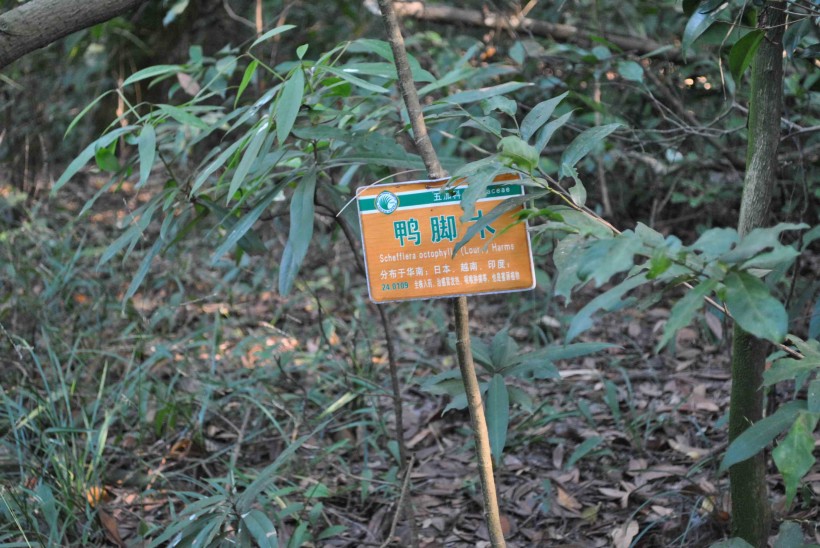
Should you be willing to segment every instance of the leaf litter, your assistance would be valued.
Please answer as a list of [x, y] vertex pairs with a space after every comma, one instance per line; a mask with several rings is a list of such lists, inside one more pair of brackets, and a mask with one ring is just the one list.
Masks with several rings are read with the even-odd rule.
[[[276, 518], [280, 541], [286, 544], [312, 507], [324, 525], [343, 525], [343, 530], [312, 545], [337, 547], [382, 546], [395, 519], [401, 486], [391, 445], [395, 429], [386, 370], [387, 355], [383, 335], [366, 300], [363, 280], [355, 279], [342, 287], [337, 281], [355, 270], [344, 241], [321, 240], [322, 254], [308, 255], [304, 288], [285, 300], [274, 292], [274, 272], [262, 283], [253, 280], [258, 264], [246, 265], [230, 288], [218, 272], [204, 268], [206, 252], [186, 272], [186, 299], [169, 307], [174, 287], [157, 283], [134, 296], [135, 312], [146, 327], [148, 356], [163, 353], [150, 368], [150, 376], [174, 383], [175, 391], [212, 402], [192, 406], [186, 421], [170, 422], [160, 400], [147, 402], [143, 431], [120, 431], [106, 441], [105, 500], [99, 500], [99, 519], [108, 543], [133, 546], [145, 529], [162, 525], [185, 506], [181, 491], [197, 489], [187, 478], [221, 478], [229, 469], [260, 470], [306, 430], [321, 412], [315, 402], [329, 403], [350, 394], [325, 432], [308, 440], [275, 483], [306, 492], [321, 484], [321, 496], [303, 500], [303, 510]], [[535, 402], [531, 413], [513, 404], [506, 448], [495, 468], [503, 526], [510, 546], [705, 546], [729, 535], [728, 483], [717, 471], [725, 444], [729, 389], [728, 348], [723, 324], [709, 312], [700, 323], [680, 330], [670, 350], [654, 354], [671, 303], [660, 303], [650, 310], [626, 309], [604, 317], [579, 340], [615, 342], [619, 348], [557, 365], [562, 379], [514, 383]], [[390, 307], [403, 384], [404, 434], [413, 462], [410, 493], [422, 546], [489, 546], [466, 411], [444, 411], [450, 397], [420, 391], [420, 381], [456, 367], [446, 342], [449, 329], [446, 302], [430, 302]], [[472, 299], [473, 336], [487, 340], [506, 327], [523, 348], [535, 348], [544, 338], [558, 344], [572, 311], [555, 306], [541, 289], [517, 297], [488, 296]], [[118, 219], [113, 205], [108, 214], [91, 212], [100, 242], [108, 240]], [[789, 518], [817, 524], [820, 508], [805, 503], [788, 511]], [[782, 479], [771, 470], [769, 485], [781, 518], [786, 516]], [[412, 532], [402, 518], [394, 529], [392, 546], [408, 546]], [[820, 472], [816, 466], [804, 481], [815, 497], [820, 496]], [[129, 279], [96, 281], [121, 295]], [[281, 256], [282, 242], [270, 234], [272, 256]], [[109, 351], [129, 353], [114, 335]], [[269, 405], [251, 404], [247, 394], [269, 398]], [[168, 259], [157, 270], [173, 270]], [[336, 257], [329, 264], [318, 255]], [[139, 201], [139, 192], [125, 198]]]

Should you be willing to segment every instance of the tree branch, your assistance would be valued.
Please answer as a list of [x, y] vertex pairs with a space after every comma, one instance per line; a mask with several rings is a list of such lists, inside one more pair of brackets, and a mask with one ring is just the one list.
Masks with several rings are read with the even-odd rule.
[[592, 36], [599, 36], [625, 50], [643, 54], [662, 50], [667, 59], [678, 61], [682, 59], [680, 49], [645, 38], [609, 33], [596, 33], [571, 25], [546, 22], [514, 14], [508, 15], [486, 14], [479, 11], [440, 5], [427, 4], [418, 2], [396, 2], [395, 9], [397, 15], [433, 22], [446, 23], [463, 23], [478, 27], [506, 29], [525, 32], [562, 41], [577, 43], [585, 45], [592, 44]]
[[72, 33], [106, 21], [131, 10], [148, 0], [32, 0], [0, 15], [0, 70], [30, 52], [46, 46], [55, 41]]

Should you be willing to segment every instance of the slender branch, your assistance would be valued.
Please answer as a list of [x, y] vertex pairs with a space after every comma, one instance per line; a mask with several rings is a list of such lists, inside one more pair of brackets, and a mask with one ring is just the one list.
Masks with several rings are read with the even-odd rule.
[[456, 329], [456, 348], [458, 361], [470, 411], [472, 429], [475, 437], [477, 461], [482, 488], [485, 519], [487, 523], [491, 544], [494, 548], [506, 546], [500, 519], [493, 469], [488, 429], [471, 349], [468, 305], [466, 296], [460, 296], [453, 300], [453, 307]]
[[444, 177], [446, 174], [441, 165], [429, 137], [405, 48], [403, 39], [394, 7], [391, 0], [379, 0], [379, 6], [382, 12], [398, 75], [398, 83], [413, 131], [413, 140], [419, 154], [424, 162], [430, 177], [436, 179]]
[[[526, 17], [522, 14], [502, 15], [441, 5], [430, 4], [418, 1], [396, 3], [396, 12], [403, 17], [409, 17], [432, 22], [467, 24], [480, 27], [524, 32], [557, 40], [587, 45], [593, 43], [593, 36], [601, 36], [600, 33], [589, 31], [572, 25], [551, 23]], [[645, 54], [662, 50], [664, 56], [670, 60], [677, 61], [682, 59], [680, 49], [645, 38], [603, 32], [602, 37], [624, 50]]]
[[[502, 548], [506, 546], [502, 530], [494, 480], [488, 431], [470, 343], [468, 306], [466, 297], [462, 296], [454, 299], [454, 318], [457, 335], [457, 356], [470, 412], [473, 433], [475, 438], [477, 459], [484, 503], [484, 513], [490, 537], [491, 545], [495, 548]], [[411, 71], [396, 13], [391, 0], [378, 0], [385, 24], [399, 79], [399, 86], [413, 131], [414, 142], [431, 178], [440, 178], [446, 175], [440, 163], [429, 137]]]
[[[411, 490], [410, 475], [414, 459], [409, 455], [404, 437], [403, 406], [394, 341], [390, 327], [391, 323], [384, 306], [374, 305], [379, 314], [387, 348], [389, 372], [391, 383], [393, 407], [396, 423], [396, 439], [399, 451], [399, 457], [401, 469], [405, 477], [398, 506], [399, 511], [403, 511], [411, 527], [411, 541], [413, 548], [418, 548], [418, 533], [412, 496], [407, 497]], [[366, 273], [363, 259], [357, 249], [356, 238], [348, 224], [336, 212], [333, 217], [341, 229], [353, 252], [357, 268], [364, 277]], [[321, 204], [333, 213], [335, 208]], [[395, 527], [395, 523], [388, 538], [392, 537]]]

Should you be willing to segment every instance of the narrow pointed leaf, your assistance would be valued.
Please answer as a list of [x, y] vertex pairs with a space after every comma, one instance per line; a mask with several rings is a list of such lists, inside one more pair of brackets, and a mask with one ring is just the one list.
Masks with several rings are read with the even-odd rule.
[[126, 126], [128, 127], [118, 129], [104, 135], [87, 146], [69, 165], [57, 181], [53, 186], [51, 192], [52, 197], [64, 185], [95, 156], [97, 150], [106, 147], [123, 135], [134, 131], [137, 126]]
[[260, 126], [252, 137], [232, 178], [226, 198], [226, 204], [230, 201], [245, 180], [249, 171], [259, 156], [260, 150], [267, 136], [268, 124], [266, 120]]
[[486, 407], [487, 425], [493, 459], [498, 462], [502, 454], [506, 442], [509, 419], [509, 395], [503, 377], [497, 374], [495, 374], [490, 382], [487, 393]]
[[254, 59], [248, 66], [244, 72], [243, 77], [237, 90], [236, 97], [234, 103], [234, 109], [238, 103], [240, 98], [245, 90], [249, 84], [259, 65], [258, 60]]
[[549, 120], [558, 104], [570, 93], [566, 92], [558, 96], [542, 102], [538, 104], [526, 115], [521, 124], [520, 130], [521, 138], [525, 141], [529, 141], [532, 136]]
[[275, 115], [277, 137], [281, 146], [290, 133], [296, 119], [302, 103], [305, 82], [303, 69], [298, 66], [283, 85]]
[[222, 243], [213, 254], [212, 264], [215, 264], [222, 256], [236, 245], [247, 233], [258, 219], [267, 209], [276, 197], [281, 192], [281, 185], [277, 185], [260, 199], [256, 206], [252, 210], [246, 214], [237, 222], [233, 226]]
[[741, 77], [746, 70], [750, 65], [759, 46], [765, 36], [765, 32], [761, 29], [755, 29], [744, 36], [735, 43], [730, 50], [729, 59], [729, 65], [732, 76], [735, 81], [739, 83]]
[[275, 36], [291, 29], [296, 28], [296, 26], [291, 24], [287, 24], [275, 28], [268, 31], [263, 34], [252, 43], [249, 49], [251, 49], [255, 46]]
[[773, 414], [755, 423], [737, 437], [729, 446], [721, 463], [719, 472], [723, 472], [736, 463], [749, 459], [767, 446], [780, 434], [790, 427], [800, 412], [805, 409], [805, 402], [793, 401], [784, 405]]
[[122, 86], [124, 87], [139, 81], [154, 77], [175, 75], [175, 74], [183, 69], [183, 67], [179, 65], [157, 65], [140, 70], [129, 77], [123, 82]]
[[647, 281], [645, 273], [642, 273], [625, 280], [619, 284], [591, 301], [576, 314], [571, 323], [568, 330], [565, 341], [568, 343], [580, 334], [593, 326], [592, 316], [597, 312], [601, 310], [608, 311], [614, 310], [623, 304], [622, 297], [633, 289], [639, 286]]
[[259, 548], [278, 548], [278, 536], [274, 525], [270, 519], [260, 510], [256, 509], [252, 509], [241, 517], [242, 523]]
[[606, 137], [616, 130], [621, 124], [616, 123], [602, 126], [597, 126], [586, 130], [576, 137], [564, 152], [561, 159], [562, 171], [561, 176], [571, 176], [566, 168], [572, 168], [585, 156], [590, 152]]
[[549, 142], [556, 130], [565, 125], [572, 115], [574, 111], [570, 111], [558, 118], [550, 122], [543, 127], [537, 137], [534, 147], [539, 154], [541, 153]]
[[147, 181], [154, 163], [156, 155], [156, 133], [153, 125], [147, 123], [140, 134], [138, 142], [138, 147], [140, 170], [140, 175], [137, 187], [141, 187]]
[[718, 281], [713, 279], [709, 279], [698, 284], [691, 290], [673, 306], [665, 326], [663, 335], [656, 348], [656, 353], [664, 348], [680, 329], [690, 324], [695, 314], [702, 309], [705, 303], [704, 299], [716, 288]]
[[314, 198], [316, 183], [316, 172], [311, 170], [302, 178], [291, 199], [290, 210], [290, 230], [280, 267], [279, 280], [279, 294], [284, 295], [289, 293], [306, 254], [312, 237], [314, 216]]
[[465, 104], [487, 99], [493, 96], [510, 93], [524, 87], [533, 85], [529, 83], [517, 82], [508, 82], [500, 85], [465, 91], [456, 93], [450, 96], [443, 98], [442, 101], [453, 104]]

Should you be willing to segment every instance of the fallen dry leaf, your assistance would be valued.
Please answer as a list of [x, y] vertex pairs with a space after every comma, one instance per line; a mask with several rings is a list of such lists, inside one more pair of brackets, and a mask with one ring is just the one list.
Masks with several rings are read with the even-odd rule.
[[581, 509], [582, 505], [571, 495], [559, 486], [557, 489], [557, 501], [559, 505], [569, 510], [577, 511]]
[[110, 514], [102, 508], [98, 508], [97, 513], [107, 539], [120, 548], [124, 548], [126, 546], [119, 533], [117, 520]]
[[611, 534], [614, 548], [629, 548], [632, 542], [632, 541], [639, 531], [639, 526], [636, 520], [630, 520], [630, 521], [615, 529]]

